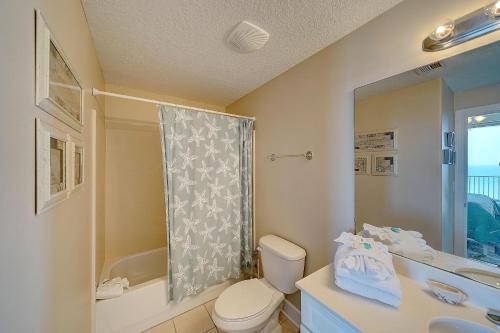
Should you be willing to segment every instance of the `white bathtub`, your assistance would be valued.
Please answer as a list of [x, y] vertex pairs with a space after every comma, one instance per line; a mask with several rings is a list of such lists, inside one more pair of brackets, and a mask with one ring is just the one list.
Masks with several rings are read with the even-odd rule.
[[128, 278], [131, 286], [121, 297], [113, 299], [96, 301], [96, 333], [137, 333], [149, 328], [218, 297], [220, 293], [233, 282], [227, 281], [223, 283], [209, 288], [196, 296], [187, 298], [180, 303], [172, 304], [167, 304], [167, 279], [166, 275], [167, 263], [166, 248], [157, 249], [128, 256], [105, 264], [101, 278], [103, 280], [119, 276]]

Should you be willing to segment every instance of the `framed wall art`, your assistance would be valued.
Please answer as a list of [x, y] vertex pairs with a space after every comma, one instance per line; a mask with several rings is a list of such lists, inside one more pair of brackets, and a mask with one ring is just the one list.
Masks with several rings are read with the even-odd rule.
[[72, 191], [80, 188], [84, 181], [84, 151], [83, 144], [78, 140], [72, 137], [71, 142], [71, 174], [71, 189]]
[[398, 134], [398, 129], [389, 129], [387, 130], [382, 130], [366, 132], [360, 132], [355, 134], [355, 151], [373, 151], [390, 150], [394, 150], [398, 148], [398, 142], [397, 144]]
[[69, 149], [70, 151], [70, 139], [69, 135], [56, 128], [49, 125], [38, 119], [36, 121], [36, 213], [39, 214], [43, 212], [69, 197], [70, 189], [68, 181], [68, 167], [71, 163]]
[[372, 159], [372, 167], [371, 174], [374, 176], [397, 176], [398, 170], [398, 157], [396, 153], [376, 153], [378, 154], [373, 154]]
[[39, 11], [36, 12], [36, 105], [42, 109], [76, 130], [81, 132], [83, 125], [83, 95], [81, 85], [75, 74], [57, 43], [54, 39], [43, 17]]
[[354, 167], [356, 176], [357, 175], [370, 175], [371, 173], [371, 155], [369, 154], [356, 154], [355, 159], [355, 165]]

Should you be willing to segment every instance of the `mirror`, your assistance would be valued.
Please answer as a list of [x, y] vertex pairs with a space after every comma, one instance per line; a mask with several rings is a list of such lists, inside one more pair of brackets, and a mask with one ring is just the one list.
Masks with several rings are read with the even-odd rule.
[[368, 85], [355, 90], [355, 207], [356, 231], [364, 236], [374, 238], [386, 244], [391, 252], [500, 288], [500, 41]]

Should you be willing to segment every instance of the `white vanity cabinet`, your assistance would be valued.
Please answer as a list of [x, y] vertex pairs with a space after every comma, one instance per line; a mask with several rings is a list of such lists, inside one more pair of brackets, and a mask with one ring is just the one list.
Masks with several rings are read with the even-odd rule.
[[[491, 329], [495, 329], [494, 325], [485, 318], [486, 308], [498, 308], [499, 290], [435, 268], [403, 258], [394, 257], [394, 261], [401, 284], [402, 296], [401, 305], [398, 309], [376, 301], [352, 294], [337, 287], [334, 283], [334, 273], [332, 265], [328, 265], [309, 275], [296, 283], [301, 292], [301, 333], [423, 333], [429, 331], [429, 322], [443, 317], [455, 318], [479, 324]], [[429, 290], [424, 281], [429, 278], [434, 279], [458, 287], [469, 295], [469, 301], [459, 306], [453, 306], [437, 299]]]
[[301, 296], [301, 323], [300, 332], [315, 333], [321, 333], [325, 332], [334, 333], [357, 333], [361, 332], [345, 321], [335, 313], [306, 293], [302, 291]]

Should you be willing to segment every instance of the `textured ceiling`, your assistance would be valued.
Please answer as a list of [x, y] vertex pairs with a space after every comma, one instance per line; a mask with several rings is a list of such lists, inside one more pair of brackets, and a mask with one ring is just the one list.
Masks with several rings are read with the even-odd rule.
[[[400, 0], [157, 0], [82, 0], [104, 74], [107, 83], [157, 92], [168, 95], [220, 105], [227, 105], [263, 84], [397, 4]], [[235, 52], [225, 44], [224, 39], [228, 32], [242, 20], [247, 20], [263, 28], [270, 33], [270, 39], [264, 48], [254, 53], [242, 54]]]

